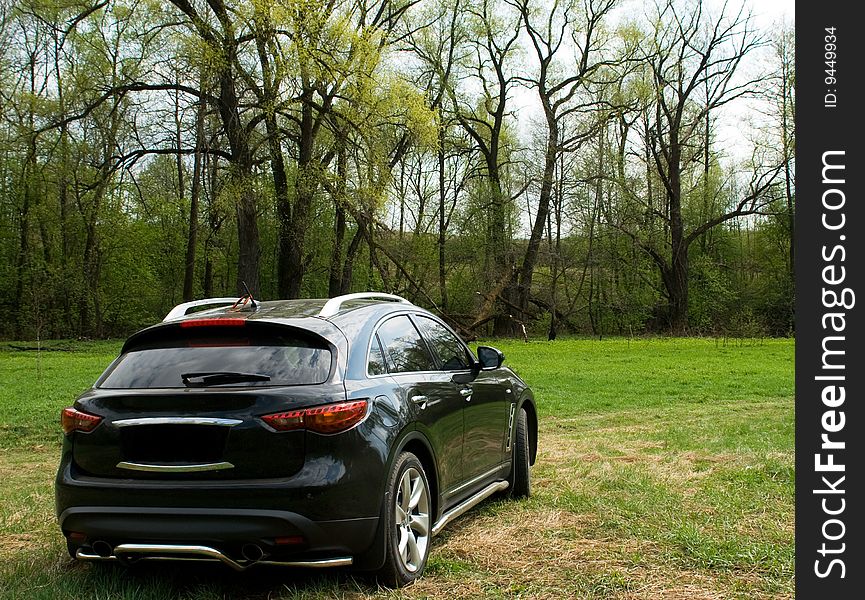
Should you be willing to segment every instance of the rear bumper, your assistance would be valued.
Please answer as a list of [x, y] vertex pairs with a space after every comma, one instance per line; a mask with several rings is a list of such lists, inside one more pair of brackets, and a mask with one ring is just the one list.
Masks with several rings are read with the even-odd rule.
[[299, 562], [351, 557], [358, 568], [375, 568], [383, 556], [376, 537], [383, 494], [383, 469], [369, 460], [356, 465], [333, 456], [309, 457], [303, 469], [292, 477], [272, 479], [209, 480], [182, 479], [165, 480], [98, 477], [83, 473], [75, 466], [69, 451], [65, 448], [55, 482], [56, 515], [73, 555], [81, 548], [86, 555], [105, 553], [92, 550], [96, 541], [102, 549], [125, 544], [201, 546], [217, 550], [234, 560], [241, 560], [243, 547], [250, 544], [261, 547], [265, 558], [277, 562]]
[[81, 560], [94, 561], [122, 561], [128, 563], [144, 560], [165, 560], [221, 562], [237, 571], [242, 571], [257, 565], [266, 565], [316, 568], [353, 565], [352, 557], [342, 557], [306, 560], [271, 560], [266, 556], [238, 561], [233, 559], [224, 553], [212, 547], [195, 545], [143, 544], [123, 544], [114, 547], [111, 554], [103, 555], [95, 554], [82, 547], [75, 550], [75, 557]]
[[253, 545], [260, 547], [265, 560], [283, 561], [322, 560], [334, 557], [354, 557], [367, 551], [372, 544], [378, 525], [378, 517], [315, 521], [290, 511], [245, 509], [207, 509], [95, 506], [77, 506], [64, 510], [59, 516], [60, 525], [67, 537], [72, 531], [79, 535], [68, 538], [73, 546], [79, 545], [87, 553], [93, 553], [93, 543], [102, 542], [113, 548], [123, 544], [194, 544], [216, 549], [234, 560], [243, 561], [244, 546]]

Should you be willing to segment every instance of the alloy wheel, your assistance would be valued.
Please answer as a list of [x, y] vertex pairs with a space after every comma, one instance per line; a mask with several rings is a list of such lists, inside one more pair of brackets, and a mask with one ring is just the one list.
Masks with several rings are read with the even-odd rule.
[[395, 500], [395, 532], [398, 541], [397, 546], [398, 554], [405, 569], [410, 572], [415, 572], [420, 568], [426, 555], [430, 536], [429, 493], [424, 478], [416, 468], [411, 467], [403, 473]]

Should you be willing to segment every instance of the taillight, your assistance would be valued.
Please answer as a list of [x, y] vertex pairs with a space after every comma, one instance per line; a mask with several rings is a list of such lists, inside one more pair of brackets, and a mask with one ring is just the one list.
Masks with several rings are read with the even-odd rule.
[[102, 417], [86, 413], [78, 410], [73, 407], [63, 408], [61, 415], [61, 426], [65, 434], [69, 434], [74, 431], [89, 432], [93, 430], [101, 421]]
[[304, 410], [295, 410], [263, 416], [262, 419], [270, 426], [279, 431], [287, 431], [304, 428]]
[[362, 400], [351, 402], [317, 407], [305, 410], [304, 422], [307, 429], [322, 433], [334, 433], [348, 429], [361, 421], [366, 414], [367, 406], [367, 400]]
[[266, 415], [260, 418], [273, 428], [279, 431], [286, 431], [304, 429], [327, 434], [336, 433], [347, 430], [357, 424], [365, 417], [368, 404], [367, 400], [354, 401], [320, 406], [306, 409], [288, 411]]

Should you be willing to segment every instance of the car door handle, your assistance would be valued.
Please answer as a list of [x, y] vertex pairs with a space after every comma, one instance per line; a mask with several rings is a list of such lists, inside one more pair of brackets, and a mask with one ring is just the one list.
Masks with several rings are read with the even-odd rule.
[[414, 404], [419, 405], [421, 409], [425, 409], [428, 401], [428, 397], [424, 395], [414, 395], [409, 398]]
[[459, 394], [464, 397], [469, 401], [470, 400], [473, 393], [473, 390], [470, 388], [461, 388]]

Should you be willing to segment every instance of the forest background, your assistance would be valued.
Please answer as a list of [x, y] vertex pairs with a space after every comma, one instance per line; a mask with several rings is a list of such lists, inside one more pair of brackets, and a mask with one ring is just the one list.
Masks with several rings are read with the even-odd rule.
[[162, 318], [173, 305], [194, 298], [240, 294], [244, 281], [258, 299], [321, 297], [362, 290], [391, 291], [436, 311], [466, 336], [671, 333], [678, 335], [785, 336], [793, 334], [795, 169], [793, 24], [759, 28], [745, 6], [685, 0], [634, 2], [604, 0], [0, 0], [0, 327], [0, 339], [120, 337]]

